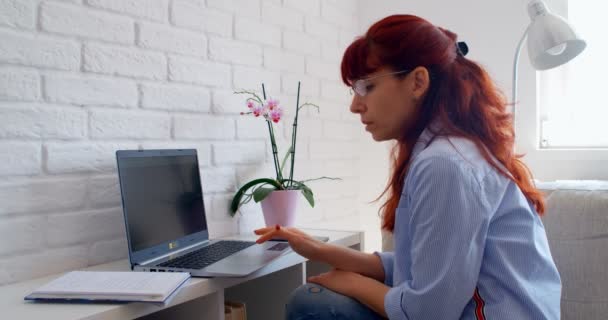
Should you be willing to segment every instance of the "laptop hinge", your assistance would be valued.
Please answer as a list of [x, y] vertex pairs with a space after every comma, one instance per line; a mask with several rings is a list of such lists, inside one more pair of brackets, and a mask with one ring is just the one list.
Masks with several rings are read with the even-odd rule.
[[165, 258], [171, 256], [178, 254], [193, 248], [199, 246], [209, 243], [209, 240], [205, 240], [200, 242], [199, 242], [175, 251], [169, 252], [160, 256], [144, 261], [142, 261], [134, 265], [146, 265]]

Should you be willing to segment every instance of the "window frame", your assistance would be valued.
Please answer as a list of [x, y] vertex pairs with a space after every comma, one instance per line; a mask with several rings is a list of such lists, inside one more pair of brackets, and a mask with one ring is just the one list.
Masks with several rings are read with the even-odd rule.
[[[542, 181], [565, 180], [608, 180], [608, 148], [547, 148], [541, 146], [541, 113], [539, 100], [540, 74], [532, 66], [527, 56], [527, 46], [523, 46], [519, 67], [518, 92], [518, 100], [515, 105], [517, 109], [515, 122], [516, 142], [516, 154], [524, 154], [523, 160], [531, 170], [535, 178]], [[567, 17], [567, 0], [547, 1], [552, 11], [562, 16]]]

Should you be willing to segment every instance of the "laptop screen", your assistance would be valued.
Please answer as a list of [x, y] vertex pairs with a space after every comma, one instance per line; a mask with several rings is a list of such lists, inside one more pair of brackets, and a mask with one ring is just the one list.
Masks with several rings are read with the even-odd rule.
[[196, 150], [147, 150], [143, 151], [117, 151], [119, 176], [129, 244], [130, 252], [136, 252], [156, 247], [153, 253], [157, 254], [186, 245], [184, 240], [189, 239], [191, 241], [209, 238], [208, 236]]

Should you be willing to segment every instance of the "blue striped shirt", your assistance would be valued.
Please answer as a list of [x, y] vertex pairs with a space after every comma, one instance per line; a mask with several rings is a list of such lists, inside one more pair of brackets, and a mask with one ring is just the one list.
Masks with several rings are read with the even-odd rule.
[[502, 175], [485, 160], [472, 141], [456, 137], [438, 137], [431, 141], [432, 136], [428, 128], [421, 135], [412, 152], [411, 164], [395, 216], [394, 241], [394, 252], [376, 253], [381, 259], [385, 273], [385, 284], [392, 287], [385, 297], [384, 306], [390, 319], [560, 319], [561, 280], [550, 252], [544, 228], [538, 215], [516, 184]]

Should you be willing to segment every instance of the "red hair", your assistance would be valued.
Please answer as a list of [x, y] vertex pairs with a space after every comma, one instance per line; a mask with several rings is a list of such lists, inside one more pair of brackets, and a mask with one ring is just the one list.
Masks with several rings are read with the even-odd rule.
[[436, 26], [421, 18], [411, 15], [392, 15], [373, 24], [364, 36], [357, 39], [346, 49], [341, 66], [342, 79], [345, 84], [351, 85], [352, 81], [363, 77], [383, 67], [388, 67], [396, 71], [406, 69], [410, 70], [420, 66], [427, 67], [431, 76], [430, 84], [416, 127], [410, 132], [404, 132], [403, 138], [398, 140], [393, 149], [391, 173], [387, 186], [380, 197], [388, 193], [387, 199], [380, 209], [383, 217], [382, 228], [390, 231], [394, 230], [395, 214], [409, 166], [412, 148], [423, 130], [432, 122], [438, 121], [440, 132], [432, 132], [439, 136], [457, 136], [466, 138], [474, 142], [486, 161], [500, 173], [517, 184], [529, 202], [533, 204], [539, 214], [544, 213], [545, 205], [542, 193], [533, 184], [531, 172], [520, 159], [523, 156], [514, 154], [514, 134], [512, 117], [507, 108], [507, 100], [495, 85], [487, 72], [478, 64], [457, 54], [456, 45], [457, 36], [450, 31]]

